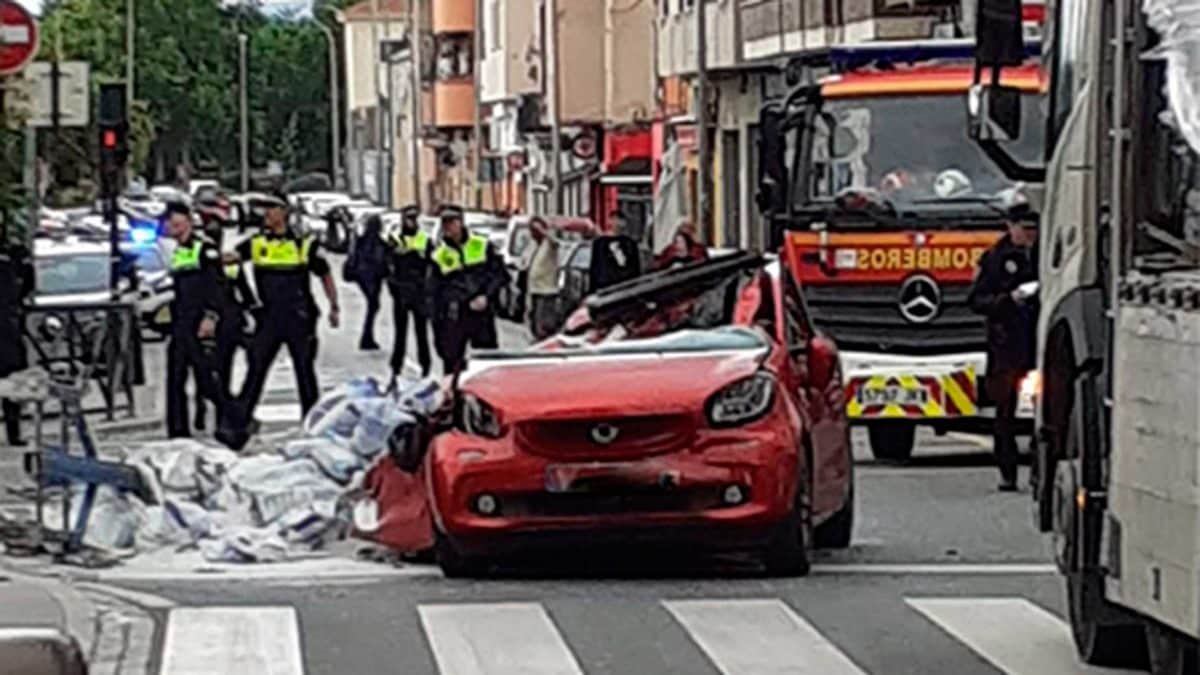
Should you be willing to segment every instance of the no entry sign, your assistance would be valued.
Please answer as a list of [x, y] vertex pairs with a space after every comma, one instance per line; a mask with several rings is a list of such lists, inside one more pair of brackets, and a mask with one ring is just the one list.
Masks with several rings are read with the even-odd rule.
[[39, 33], [37, 22], [31, 14], [13, 0], [0, 0], [0, 75], [8, 75], [21, 71], [36, 55], [38, 49]]

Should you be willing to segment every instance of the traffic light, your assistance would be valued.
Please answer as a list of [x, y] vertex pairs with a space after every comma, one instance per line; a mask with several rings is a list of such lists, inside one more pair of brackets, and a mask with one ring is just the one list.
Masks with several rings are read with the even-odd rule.
[[126, 92], [125, 85], [120, 83], [101, 84], [99, 109], [100, 161], [102, 172], [119, 172], [126, 162], [128, 155], [128, 126], [126, 106]]

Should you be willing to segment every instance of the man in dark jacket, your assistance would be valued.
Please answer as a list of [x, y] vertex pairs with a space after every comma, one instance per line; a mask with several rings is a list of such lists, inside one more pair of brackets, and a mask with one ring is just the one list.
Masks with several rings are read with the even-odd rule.
[[395, 332], [391, 366], [394, 374], [399, 374], [403, 370], [406, 354], [409, 319], [410, 314], [416, 341], [418, 361], [424, 377], [431, 372], [431, 357], [428, 336], [428, 322], [430, 301], [427, 292], [431, 243], [427, 234], [420, 230], [418, 219], [420, 212], [417, 206], [407, 206], [402, 211], [402, 222], [399, 230], [389, 236], [388, 283], [393, 302]]
[[507, 269], [485, 236], [468, 233], [463, 221], [463, 210], [449, 205], [442, 210], [442, 241], [432, 255], [431, 293], [435, 319], [435, 333], [445, 373], [453, 372], [461, 368], [468, 344], [481, 349], [496, 348], [498, 344], [497, 329], [494, 309], [500, 289], [508, 283]]
[[1020, 203], [1008, 209], [1008, 232], [983, 256], [969, 300], [974, 311], [985, 316], [988, 347], [988, 369], [985, 384], [989, 397], [996, 405], [994, 428], [994, 450], [1001, 476], [1000, 491], [1017, 490], [1017, 469], [1018, 453], [1015, 435], [1015, 420], [1021, 380], [1036, 366], [1037, 276], [1034, 248], [1036, 241], [1038, 215], [1026, 203]]
[[378, 215], [372, 215], [366, 221], [363, 233], [355, 239], [350, 257], [347, 263], [347, 277], [358, 284], [366, 299], [367, 309], [359, 348], [364, 351], [374, 351], [380, 349], [374, 334], [375, 323], [380, 307], [380, 298], [384, 280], [388, 275], [388, 254], [383, 237], [382, 220]]
[[[8, 240], [6, 222], [0, 222], [0, 379], [29, 367], [22, 333], [23, 307], [24, 298], [34, 290], [34, 271], [28, 250], [24, 246]], [[22, 411], [20, 404], [9, 400], [3, 400], [2, 408], [8, 443], [13, 446], [25, 445], [19, 429]]]

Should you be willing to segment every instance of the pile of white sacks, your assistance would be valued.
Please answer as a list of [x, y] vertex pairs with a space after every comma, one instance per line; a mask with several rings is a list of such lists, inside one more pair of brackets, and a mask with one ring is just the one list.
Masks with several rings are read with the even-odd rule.
[[[244, 456], [219, 446], [188, 439], [152, 443], [130, 450], [124, 460], [138, 468], [156, 497], [148, 504], [131, 494], [120, 494], [106, 487], [100, 490], [84, 540], [89, 545], [112, 551], [135, 553], [197, 547], [209, 561], [268, 562], [307, 557], [348, 534], [365, 475], [378, 461], [388, 461], [389, 438], [401, 436], [430, 418], [442, 405], [442, 389], [437, 379], [403, 380], [386, 393], [376, 380], [357, 379], [325, 395], [304, 421], [302, 434], [292, 433], [267, 441], [267, 451]], [[47, 524], [61, 524], [60, 516], [48, 515]]]

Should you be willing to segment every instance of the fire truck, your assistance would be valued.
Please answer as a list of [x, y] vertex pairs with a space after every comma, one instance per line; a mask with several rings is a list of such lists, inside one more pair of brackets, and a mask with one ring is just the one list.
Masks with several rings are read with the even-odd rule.
[[[849, 417], [856, 426], [865, 426], [876, 458], [904, 462], [913, 452], [916, 427], [983, 433], [990, 431], [995, 409], [985, 393], [986, 345], [983, 319], [968, 306], [968, 293], [980, 258], [1005, 232], [1002, 205], [1018, 187], [962, 130], [963, 98], [973, 81], [973, 41], [966, 38], [844, 45], [795, 58], [788, 71], [802, 81], [782, 100], [769, 101], [760, 111], [759, 207], [771, 230], [771, 238], [804, 288], [814, 324], [835, 338], [842, 350]], [[1022, 162], [1041, 158], [1044, 121], [1039, 101], [1044, 82], [1035, 58], [1039, 47], [1032, 30], [1024, 49], [1031, 61], [1003, 69], [1003, 81], [1021, 93], [1022, 137], [1010, 150]], [[1023, 427], [1031, 418], [1036, 374], [1021, 382]], [[1028, 25], [1040, 26], [1040, 12], [1026, 12]]]
[[[1052, 534], [1057, 564], [1065, 581], [1072, 634], [1082, 660], [1095, 665], [1145, 667], [1158, 674], [1197, 673], [1200, 630], [1200, 332], [1200, 102], [1200, 63], [1192, 56], [1200, 33], [1200, 4], [1195, 0], [1113, 0], [1101, 3], [1061, 0], [1049, 15], [1050, 47], [1043, 56], [1049, 76], [1045, 170], [1001, 157], [1001, 164], [1022, 174], [1040, 174], [1045, 182], [1040, 222], [1038, 364], [1043, 383], [1036, 400], [1037, 524]], [[992, 75], [1018, 60], [1019, 28], [1007, 0], [983, 0], [978, 38], [979, 81], [967, 97], [970, 133], [990, 155], [1024, 133], [1018, 92]]]

